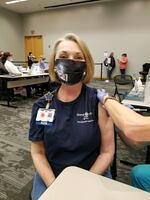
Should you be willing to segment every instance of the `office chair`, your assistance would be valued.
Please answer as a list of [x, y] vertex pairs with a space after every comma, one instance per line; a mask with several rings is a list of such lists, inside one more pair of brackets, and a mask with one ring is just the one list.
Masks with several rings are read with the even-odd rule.
[[134, 86], [134, 83], [131, 75], [117, 75], [114, 77], [115, 89], [114, 96], [121, 102], [131, 90]]
[[147, 63], [143, 64], [142, 68], [143, 66], [143, 71], [140, 71], [139, 74], [142, 75], [143, 79], [142, 80], [144, 83], [146, 81], [146, 77], [149, 71], [150, 67], [150, 63]]

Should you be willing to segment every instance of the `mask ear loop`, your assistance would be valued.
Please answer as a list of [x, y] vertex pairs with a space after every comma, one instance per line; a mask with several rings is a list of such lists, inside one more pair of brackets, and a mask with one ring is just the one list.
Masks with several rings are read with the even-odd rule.
[[[83, 81], [86, 75], [87, 69], [87, 65], [86, 63], [85, 71], [83, 73], [83, 79], [82, 79]], [[84, 61], [85, 63], [87, 62], [85, 61]]]
[[82, 77], [82, 79], [83, 81], [86, 75], [86, 71], [84, 71]]

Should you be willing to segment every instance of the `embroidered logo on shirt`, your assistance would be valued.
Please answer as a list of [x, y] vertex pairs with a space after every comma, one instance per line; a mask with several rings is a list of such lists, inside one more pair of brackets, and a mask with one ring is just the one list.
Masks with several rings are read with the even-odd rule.
[[91, 112], [87, 113], [89, 112], [84, 112], [86, 113], [78, 113], [76, 114], [77, 118], [77, 123], [87, 123], [95, 121], [93, 119], [93, 113]]

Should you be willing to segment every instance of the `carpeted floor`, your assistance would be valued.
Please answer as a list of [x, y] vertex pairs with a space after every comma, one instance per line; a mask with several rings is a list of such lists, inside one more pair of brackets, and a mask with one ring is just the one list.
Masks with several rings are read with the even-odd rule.
[[[35, 99], [27, 99], [18, 98], [18, 100], [12, 104], [18, 106], [18, 108], [14, 108], [2, 106], [0, 106], [0, 200], [28, 200], [32, 185], [33, 176], [34, 172], [34, 168], [32, 162], [30, 152], [30, 143], [28, 140], [28, 131], [32, 105]], [[120, 163], [120, 160], [123, 160], [135, 163], [144, 163], [146, 154], [146, 148], [138, 150], [133, 150], [126, 146], [117, 137], [117, 180], [129, 184], [130, 182], [130, 173], [131, 167]], [[100, 88], [105, 88], [110, 94], [114, 94], [114, 84], [112, 80], [110, 83], [105, 83], [104, 81], [96, 80], [90, 84], [91, 87]]]

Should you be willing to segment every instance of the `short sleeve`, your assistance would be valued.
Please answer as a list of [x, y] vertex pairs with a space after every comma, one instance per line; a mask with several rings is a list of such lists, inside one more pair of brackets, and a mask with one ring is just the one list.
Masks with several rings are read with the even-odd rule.
[[98, 123], [98, 106], [99, 100], [97, 98], [97, 91], [94, 87], [93, 96], [93, 101], [92, 101], [94, 109], [95, 109], [95, 116]]
[[98, 121], [98, 104], [99, 102], [97, 98], [97, 90], [94, 88], [90, 88], [89, 95], [89, 103], [90, 103], [93, 110], [95, 120]]
[[44, 136], [44, 126], [42, 125], [37, 125], [36, 122], [36, 118], [38, 110], [40, 107], [37, 102], [35, 103], [34, 104], [32, 108], [32, 111], [30, 123], [29, 134], [29, 140], [34, 141], [39, 141], [43, 140]]

